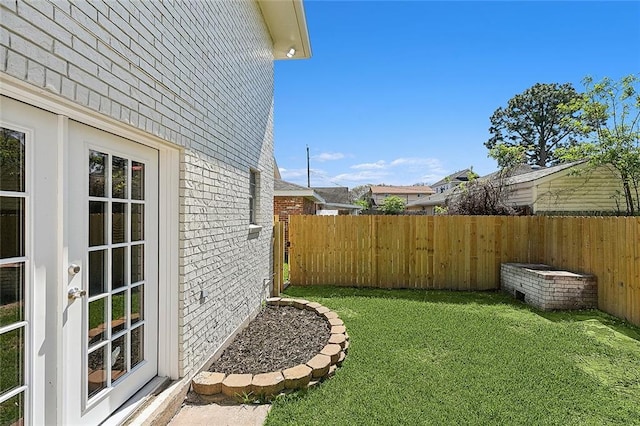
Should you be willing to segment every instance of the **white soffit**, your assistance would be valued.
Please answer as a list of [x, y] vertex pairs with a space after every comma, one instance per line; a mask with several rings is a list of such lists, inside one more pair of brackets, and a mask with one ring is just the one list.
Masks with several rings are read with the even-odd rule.
[[[257, 0], [272, 39], [274, 59], [305, 59], [311, 57], [311, 50], [303, 3], [302, 0]], [[295, 49], [295, 54], [290, 58], [286, 55], [291, 49]]]

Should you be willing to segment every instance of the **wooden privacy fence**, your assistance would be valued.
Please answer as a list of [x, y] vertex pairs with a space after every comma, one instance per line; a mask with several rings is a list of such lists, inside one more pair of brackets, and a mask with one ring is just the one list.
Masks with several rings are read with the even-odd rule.
[[596, 275], [598, 280], [598, 299], [600, 309], [640, 325], [640, 217], [464, 216], [290, 216], [289, 221], [289, 252], [290, 282], [295, 285], [333, 285], [369, 287], [468, 290], [499, 289], [500, 264], [506, 262], [544, 263], [560, 269]]

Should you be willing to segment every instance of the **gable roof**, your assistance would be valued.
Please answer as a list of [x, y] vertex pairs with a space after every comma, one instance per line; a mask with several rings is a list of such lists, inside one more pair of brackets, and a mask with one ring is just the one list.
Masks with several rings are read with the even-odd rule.
[[280, 179], [274, 179], [274, 197], [283, 196], [304, 197], [312, 200], [318, 203], [325, 203], [325, 200], [311, 188], [304, 187], [293, 183], [284, 181]]
[[370, 190], [372, 194], [432, 194], [435, 192], [431, 187], [426, 185], [412, 186], [393, 186], [380, 185], [376, 186], [371, 186]]
[[349, 191], [347, 187], [315, 187], [311, 189], [313, 189], [328, 203], [351, 204], [351, 201], [349, 195]]

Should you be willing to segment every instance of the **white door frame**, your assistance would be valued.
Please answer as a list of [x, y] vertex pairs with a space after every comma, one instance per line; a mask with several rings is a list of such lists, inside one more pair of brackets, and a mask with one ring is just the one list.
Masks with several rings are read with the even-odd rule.
[[[56, 163], [61, 175], [57, 183], [57, 209], [58, 225], [55, 231], [58, 256], [58, 281], [56, 335], [46, 337], [55, 340], [55, 355], [57, 370], [54, 377], [48, 377], [56, 383], [58, 399], [55, 404], [57, 413], [49, 413], [56, 418], [58, 424], [62, 424], [64, 404], [62, 400], [64, 394], [61, 388], [63, 363], [62, 354], [62, 337], [63, 312], [67, 300], [68, 258], [64, 233], [69, 224], [64, 223], [64, 207], [74, 198], [65, 192], [66, 172], [71, 165], [65, 163], [65, 152], [68, 141], [68, 120], [72, 119], [79, 122], [157, 149], [159, 153], [159, 216], [158, 220], [159, 228], [158, 248], [159, 256], [158, 285], [159, 298], [158, 303], [158, 311], [166, 314], [159, 316], [158, 326], [163, 332], [158, 334], [158, 376], [165, 377], [175, 380], [179, 378], [178, 309], [179, 286], [178, 271], [179, 227], [179, 163], [183, 149], [160, 138], [74, 103], [69, 100], [0, 72], [0, 94], [15, 99], [58, 115], [57, 152]], [[43, 404], [44, 402], [33, 401], [34, 404]]]

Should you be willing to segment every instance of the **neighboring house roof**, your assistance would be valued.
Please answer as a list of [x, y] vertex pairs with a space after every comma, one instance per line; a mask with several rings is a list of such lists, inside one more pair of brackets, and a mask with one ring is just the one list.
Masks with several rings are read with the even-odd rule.
[[407, 207], [420, 206], [425, 206], [444, 205], [447, 198], [457, 190], [458, 190], [458, 186], [447, 190], [441, 193], [434, 194], [429, 196], [425, 198], [414, 201], [407, 204]]
[[333, 208], [338, 210], [345, 209], [353, 210], [356, 209], [361, 210], [363, 206], [352, 204], [350, 200], [349, 191], [347, 187], [315, 187], [311, 189], [314, 189], [325, 201], [322, 208], [329, 209]]
[[280, 179], [274, 179], [274, 197], [280, 196], [287, 197], [302, 197], [310, 199], [317, 203], [325, 203], [325, 200], [315, 191], [311, 188], [306, 187], [302, 186], [292, 183], [284, 181]]
[[323, 204], [323, 208], [328, 210], [332, 209], [343, 210], [347, 209], [348, 210], [362, 210], [363, 208], [364, 207], [358, 205], [352, 204], [336, 203], [332, 203], [328, 202]]
[[507, 178], [507, 184], [515, 184], [534, 181], [539, 179], [553, 174], [568, 169], [585, 162], [585, 160], [581, 161], [573, 162], [550, 167], [535, 169], [526, 173], [518, 174], [513, 175]]
[[282, 179], [277, 162], [274, 155], [273, 159], [274, 167], [274, 178], [277, 179]]
[[[311, 49], [303, 4], [302, 0], [258, 0], [258, 4], [272, 39], [274, 59], [303, 59], [311, 57]], [[293, 50], [293, 54], [289, 53]]]
[[476, 174], [470, 169], [469, 168], [462, 170], [453, 173], [447, 176], [439, 181], [429, 186], [433, 187], [431, 188], [436, 187], [453, 182], [460, 182], [469, 181], [468, 177], [470, 173]]
[[371, 186], [370, 190], [372, 194], [433, 194], [434, 190], [429, 186], [425, 185], [413, 186], [386, 186], [383, 185], [379, 186]]
[[349, 191], [347, 187], [312, 187], [316, 192], [325, 199], [327, 203], [335, 203], [350, 204]]
[[[567, 163], [550, 167], [542, 167], [523, 164], [518, 166], [512, 171], [512, 175], [506, 179], [506, 185], [513, 185], [535, 181], [544, 177], [552, 175], [573, 167], [585, 161], [576, 161], [578, 162]], [[447, 198], [454, 194], [459, 189], [457, 188], [451, 188], [441, 193], [435, 194], [423, 199], [409, 203], [406, 207], [444, 205]], [[497, 171], [479, 178], [481, 180], [487, 180], [496, 178], [499, 172]]]

